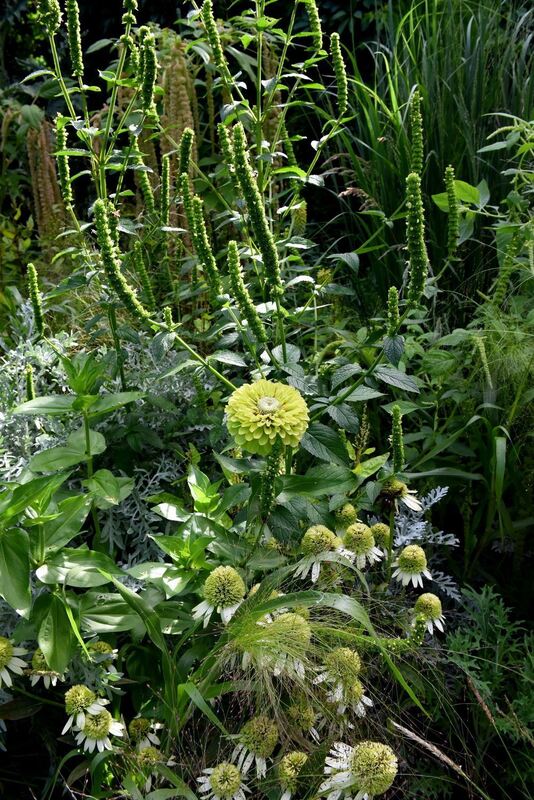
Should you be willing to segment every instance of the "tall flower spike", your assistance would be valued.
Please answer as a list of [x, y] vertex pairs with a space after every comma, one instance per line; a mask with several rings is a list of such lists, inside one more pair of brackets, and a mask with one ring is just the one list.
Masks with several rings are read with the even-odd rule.
[[339, 33], [332, 33], [330, 42], [332, 59], [335, 74], [337, 89], [337, 96], [338, 116], [341, 118], [346, 114], [348, 106], [348, 84], [346, 68], [342, 54]]
[[143, 290], [147, 307], [151, 312], [156, 308], [156, 302], [149, 274], [146, 267], [141, 243], [138, 240], [134, 245], [132, 250], [133, 262]]
[[223, 159], [229, 173], [236, 198], [242, 196], [241, 187], [236, 175], [235, 166], [235, 159], [233, 145], [230, 135], [229, 129], [222, 123], [219, 123], [217, 127], [220, 147], [223, 157]]
[[407, 197], [406, 201], [407, 209], [407, 246], [409, 261], [409, 276], [408, 299], [413, 304], [417, 304], [422, 296], [425, 286], [429, 268], [429, 264], [425, 241], [425, 226], [420, 177], [417, 173], [413, 172], [407, 176]]
[[154, 101], [154, 89], [156, 80], [157, 68], [157, 61], [154, 36], [149, 32], [144, 35], [141, 47], [141, 92], [142, 108], [145, 114], [151, 115], [155, 112]]
[[160, 205], [160, 213], [161, 223], [163, 227], [169, 226], [170, 216], [170, 156], [165, 154], [162, 158], [161, 171]]
[[421, 97], [418, 89], [414, 92], [410, 106], [410, 120], [411, 142], [411, 171], [421, 174], [423, 169], [424, 152], [422, 119], [421, 110]]
[[36, 395], [34, 379], [33, 370], [31, 364], [27, 364], [25, 368], [25, 375], [26, 397], [27, 401], [35, 399]]
[[241, 314], [247, 321], [250, 328], [258, 340], [263, 343], [267, 342], [268, 338], [265, 328], [253, 303], [247, 288], [244, 282], [242, 269], [237, 244], [233, 239], [228, 244], [228, 254], [227, 259], [231, 293], [238, 307]]
[[390, 338], [396, 337], [398, 331], [400, 322], [399, 307], [399, 297], [397, 287], [391, 286], [388, 292], [387, 317], [387, 336]]
[[44, 28], [47, 35], [52, 37], [60, 27], [62, 14], [58, 0], [37, 0], [36, 4], [37, 8], [38, 20]]
[[181, 175], [185, 173], [189, 175], [191, 167], [191, 161], [194, 139], [195, 135], [193, 130], [187, 126], [184, 130], [180, 139], [179, 146], [179, 167], [178, 174]]
[[222, 290], [219, 273], [217, 265], [208, 236], [204, 215], [202, 198], [194, 196], [192, 200], [192, 206], [194, 222], [194, 239], [195, 247], [205, 273], [206, 280], [213, 298], [221, 294]]
[[29, 296], [33, 309], [35, 326], [37, 331], [41, 337], [44, 333], [44, 320], [42, 298], [38, 282], [38, 275], [35, 267], [32, 262], [27, 265], [27, 283]]
[[262, 199], [250, 164], [247, 141], [244, 129], [241, 123], [237, 123], [234, 128], [233, 142], [234, 146], [236, 174], [246, 201], [252, 226], [262, 258], [270, 290], [279, 294], [283, 293], [278, 256], [273, 236], [270, 230]]
[[82, 78], [84, 70], [80, 28], [79, 9], [77, 0], [66, 0], [66, 12], [68, 40], [71, 62], [73, 76]]
[[110, 285], [124, 305], [133, 316], [137, 317], [140, 321], [145, 322], [150, 319], [150, 313], [139, 301], [134, 291], [122, 274], [120, 264], [112, 238], [110, 228], [107, 208], [104, 200], [99, 199], [95, 201], [94, 208], [95, 225], [97, 234], [97, 240], [100, 248], [103, 265]]
[[213, 5], [211, 0], [204, 0], [201, 10], [201, 16], [206, 32], [208, 40], [212, 50], [213, 60], [217, 67], [223, 72], [227, 72], [228, 70], [219, 34], [213, 12]]
[[516, 258], [519, 252], [522, 240], [520, 229], [516, 228], [513, 233], [506, 249], [502, 262], [494, 289], [493, 297], [493, 301], [496, 305], [501, 306], [505, 300], [511, 276], [516, 266]]
[[310, 31], [313, 38], [313, 46], [316, 51], [321, 51], [323, 44], [323, 36], [320, 17], [317, 5], [316, 0], [304, 0], [307, 11], [310, 27]]
[[[58, 171], [58, 179], [62, 195], [66, 206], [72, 206], [73, 202], [73, 196], [72, 187], [70, 181], [70, 169], [68, 156], [57, 154], [56, 160]], [[60, 115], [56, 119], [56, 145], [57, 151], [63, 151], [67, 149], [67, 134], [65, 125], [62, 124]]]
[[146, 167], [143, 160], [143, 156], [140, 150], [137, 137], [134, 137], [132, 148], [132, 152], [135, 164], [139, 169], [136, 170], [136, 174], [143, 197], [147, 212], [151, 214], [155, 212], [155, 207], [154, 196], [151, 184]]
[[398, 405], [394, 405], [392, 409], [392, 430], [391, 439], [393, 458], [393, 469], [395, 474], [401, 471], [405, 462], [401, 409]]
[[273, 506], [275, 495], [275, 481], [280, 472], [281, 460], [283, 453], [283, 445], [279, 439], [275, 443], [271, 452], [268, 456], [266, 466], [261, 476], [260, 499], [260, 509], [261, 517], [264, 521], [268, 516]]
[[453, 166], [449, 165], [445, 171], [445, 180], [448, 203], [448, 258], [454, 258], [458, 247], [459, 231], [459, 215], [458, 200], [455, 183], [455, 174]]

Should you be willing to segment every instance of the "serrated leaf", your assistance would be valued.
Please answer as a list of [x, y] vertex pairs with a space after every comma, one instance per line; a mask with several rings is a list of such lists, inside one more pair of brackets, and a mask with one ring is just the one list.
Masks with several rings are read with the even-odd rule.
[[357, 433], [359, 429], [359, 419], [356, 413], [352, 410], [350, 406], [345, 403], [339, 403], [341, 404], [328, 406], [326, 410], [329, 415], [336, 423], [341, 428], [352, 433]]
[[317, 458], [330, 463], [344, 465], [348, 465], [349, 461], [345, 444], [340, 436], [333, 430], [329, 427], [320, 423], [312, 423], [302, 438], [301, 442], [301, 446]]
[[362, 370], [361, 366], [357, 364], [346, 364], [337, 369], [333, 375], [332, 380], [332, 389], [336, 389], [340, 385], [347, 380], [357, 374], [361, 374]]
[[397, 335], [393, 337], [385, 337], [384, 339], [383, 346], [384, 352], [388, 360], [396, 367], [398, 364], [404, 352], [404, 337], [400, 335]]
[[366, 402], [373, 399], [384, 396], [384, 393], [366, 386], [359, 386], [347, 397], [345, 399], [346, 402]]
[[317, 497], [340, 493], [348, 493], [356, 487], [357, 479], [351, 470], [346, 467], [335, 464], [314, 467], [308, 470], [304, 476], [285, 476], [281, 477], [282, 489], [276, 500], [282, 504], [291, 498], [300, 495], [305, 495]]
[[215, 351], [210, 357], [209, 355], [208, 361], [217, 361], [221, 363], [228, 364], [239, 367], [246, 367], [247, 363], [241, 355], [230, 351], [222, 350], [220, 351]]
[[414, 379], [399, 370], [392, 367], [380, 366], [375, 369], [374, 376], [386, 383], [402, 390], [415, 393], [419, 393], [419, 389]]

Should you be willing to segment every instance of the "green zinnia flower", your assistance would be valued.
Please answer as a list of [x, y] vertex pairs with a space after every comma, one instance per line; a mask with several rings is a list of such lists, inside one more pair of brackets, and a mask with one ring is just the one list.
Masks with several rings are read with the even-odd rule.
[[226, 408], [228, 429], [238, 445], [249, 452], [260, 455], [269, 455], [277, 438], [286, 446], [297, 447], [308, 425], [309, 417], [307, 405], [298, 390], [292, 387], [262, 379], [252, 384], [245, 385], [235, 390], [229, 398]]

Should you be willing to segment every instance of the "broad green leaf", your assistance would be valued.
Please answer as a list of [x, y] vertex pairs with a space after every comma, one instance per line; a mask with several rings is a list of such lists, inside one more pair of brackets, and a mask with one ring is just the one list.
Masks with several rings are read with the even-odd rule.
[[105, 554], [83, 548], [76, 549], [66, 548], [59, 553], [48, 559], [46, 563], [37, 569], [36, 576], [43, 583], [48, 584], [63, 583], [70, 586], [81, 588], [93, 587], [105, 584], [107, 580], [102, 573], [102, 569], [113, 575], [123, 575], [122, 570], [116, 566], [113, 560]]
[[[174, 771], [165, 765], [160, 764], [156, 766], [155, 770], [164, 777], [179, 791], [177, 796], [186, 798], [186, 800], [198, 800], [197, 796]], [[149, 796], [145, 800], [154, 800], [156, 799]]]
[[334, 372], [332, 379], [332, 388], [333, 390], [350, 378], [357, 374], [361, 374], [363, 370], [361, 366], [357, 364], [347, 364], [342, 366]]
[[46, 551], [52, 551], [61, 548], [67, 544], [79, 533], [88, 514], [91, 506], [91, 498], [87, 495], [78, 495], [80, 496], [69, 497], [59, 503], [57, 510], [59, 515], [54, 520], [44, 523], [43, 528], [43, 532]]
[[106, 448], [106, 443], [102, 434], [93, 430], [89, 430], [89, 454], [86, 449], [85, 431], [80, 429], [70, 435], [65, 446], [54, 447], [37, 454], [30, 461], [30, 468], [36, 472], [50, 472], [79, 464], [87, 460], [90, 455], [96, 455], [102, 453]]
[[145, 392], [135, 391], [123, 392], [108, 394], [100, 396], [90, 407], [89, 414], [90, 418], [113, 411], [126, 405], [141, 399], [145, 396]]
[[397, 335], [397, 336], [384, 338], [383, 346], [384, 352], [388, 360], [396, 367], [398, 364], [404, 352], [404, 337]]
[[329, 427], [320, 423], [311, 424], [301, 440], [301, 446], [313, 455], [318, 458], [329, 463], [348, 466], [349, 460], [345, 443], [336, 431]]
[[121, 502], [129, 496], [133, 490], [134, 486], [134, 479], [125, 477], [117, 477], [110, 471], [106, 469], [101, 469], [94, 473], [92, 477], [83, 481], [83, 485], [87, 487], [93, 495], [98, 498], [97, 504], [99, 508], [108, 508]]
[[346, 402], [365, 402], [379, 397], [384, 396], [384, 393], [366, 386], [359, 386], [349, 395], [345, 399]]
[[31, 606], [30, 577], [30, 543], [28, 533], [20, 529], [12, 528], [0, 532], [0, 593], [11, 607], [20, 615], [26, 617]]
[[300, 495], [306, 495], [318, 497], [336, 493], [348, 493], [357, 486], [357, 479], [350, 469], [337, 465], [323, 465], [311, 468], [304, 476], [285, 476], [281, 477], [282, 485], [282, 491], [277, 498], [278, 503], [282, 504], [292, 497]]
[[379, 366], [374, 371], [374, 376], [386, 383], [402, 390], [410, 392], [419, 393], [419, 389], [413, 377], [407, 375], [394, 367]]
[[43, 510], [49, 503], [52, 496], [68, 477], [70, 473], [61, 473], [55, 476], [34, 478], [24, 483], [16, 484], [8, 484], [6, 488], [0, 495], [0, 515], [4, 525], [9, 520], [23, 512], [28, 508], [34, 507]]
[[127, 631], [136, 637], [142, 637], [145, 632], [145, 627], [137, 614], [133, 612], [130, 606], [117, 594], [88, 591], [82, 595], [79, 609], [81, 624], [84, 631], [91, 634], [103, 634]]
[[337, 405], [331, 405], [326, 408], [326, 410], [329, 415], [341, 429], [353, 433], [357, 433], [359, 429], [359, 419], [357, 415], [347, 403], [340, 403]]
[[42, 396], [26, 402], [13, 409], [14, 414], [38, 416], [61, 416], [68, 412], [73, 411], [73, 405], [76, 399], [75, 395], [53, 395], [49, 396]]
[[353, 471], [357, 475], [361, 482], [377, 472], [387, 461], [389, 457], [389, 452], [372, 458], [359, 463]]
[[62, 599], [56, 595], [50, 595], [49, 607], [40, 625], [37, 640], [50, 668], [59, 673], [63, 673], [70, 662], [76, 644], [69, 619], [66, 612]]

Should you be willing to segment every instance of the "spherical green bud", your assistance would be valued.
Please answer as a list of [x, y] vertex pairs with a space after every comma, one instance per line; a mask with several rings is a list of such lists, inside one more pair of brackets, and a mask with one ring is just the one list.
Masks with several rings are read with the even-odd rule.
[[158, 749], [152, 746], [148, 746], [139, 751], [137, 755], [137, 762], [141, 768], [151, 768], [153, 767], [162, 761], [162, 754]]
[[98, 740], [106, 738], [110, 732], [112, 720], [112, 715], [106, 710], [104, 709], [97, 714], [86, 714], [83, 732], [89, 738]]
[[371, 531], [375, 540], [376, 545], [382, 547], [388, 547], [390, 540], [390, 535], [391, 533], [390, 528], [387, 524], [378, 522], [371, 526]]
[[270, 626], [270, 631], [274, 636], [282, 651], [287, 651], [292, 654], [307, 650], [310, 644], [312, 634], [310, 626], [307, 620], [297, 613], [288, 612], [280, 615], [274, 619]]
[[268, 455], [276, 442], [279, 438], [284, 446], [297, 447], [308, 425], [309, 415], [306, 403], [298, 391], [293, 387], [262, 379], [252, 384], [247, 384], [235, 390], [229, 398], [226, 408], [228, 430], [238, 445], [249, 452], [261, 455]]
[[354, 779], [354, 783], [360, 792], [373, 796], [386, 792], [391, 786], [396, 776], [398, 768], [397, 758], [391, 748], [387, 745], [380, 743], [368, 741], [363, 741], [355, 746], [351, 756], [350, 771]]
[[427, 559], [424, 551], [419, 545], [408, 545], [402, 550], [398, 556], [397, 561], [399, 569], [403, 572], [413, 574], [421, 572], [427, 568]]
[[140, 717], [136, 717], [129, 722], [128, 730], [130, 737], [136, 741], [144, 739], [149, 732], [151, 727], [150, 720]]
[[348, 527], [345, 534], [344, 541], [346, 548], [358, 555], [364, 555], [370, 551], [375, 545], [375, 541], [370, 527], [361, 522], [356, 522]]
[[14, 654], [14, 648], [11, 642], [7, 638], [0, 636], [0, 671], [4, 669], [9, 663]]
[[424, 593], [417, 598], [414, 608], [416, 613], [422, 615], [427, 621], [435, 620], [442, 616], [442, 605], [440, 600], [434, 593]]
[[205, 599], [209, 604], [215, 608], [221, 607], [223, 608], [235, 605], [241, 601], [245, 595], [246, 589], [243, 580], [237, 571], [233, 567], [227, 566], [219, 566], [212, 571], [205, 581], [203, 590]]
[[315, 724], [317, 717], [317, 713], [311, 704], [304, 697], [294, 702], [288, 706], [287, 711], [288, 719], [292, 722], [302, 731], [309, 731]]
[[335, 511], [335, 515], [337, 523], [342, 527], [345, 528], [353, 524], [357, 521], [357, 511], [355, 507], [350, 503], [346, 503], [340, 508]]
[[276, 724], [266, 716], [260, 715], [245, 723], [239, 734], [239, 738], [242, 744], [253, 754], [261, 758], [267, 758], [271, 756], [278, 742], [279, 734]]
[[95, 693], [85, 685], [75, 685], [66, 691], [64, 700], [66, 711], [68, 715], [75, 715], [85, 710], [95, 702], [97, 698]]
[[292, 792], [296, 791], [298, 779], [302, 769], [308, 760], [307, 754], [300, 751], [292, 751], [283, 756], [279, 764], [278, 770], [280, 783], [284, 789], [288, 789]]
[[227, 762], [223, 762], [214, 768], [210, 776], [210, 782], [212, 791], [214, 795], [225, 800], [231, 800], [241, 787], [242, 779], [240, 770], [233, 764]]
[[304, 555], [317, 555], [323, 552], [329, 551], [335, 549], [335, 542], [336, 538], [335, 534], [324, 525], [316, 525], [309, 528], [305, 533], [301, 541], [301, 549]]
[[356, 651], [346, 647], [338, 647], [329, 652], [325, 659], [325, 668], [332, 680], [342, 683], [344, 685], [349, 685], [356, 680], [361, 668], [361, 660], [359, 655]]

